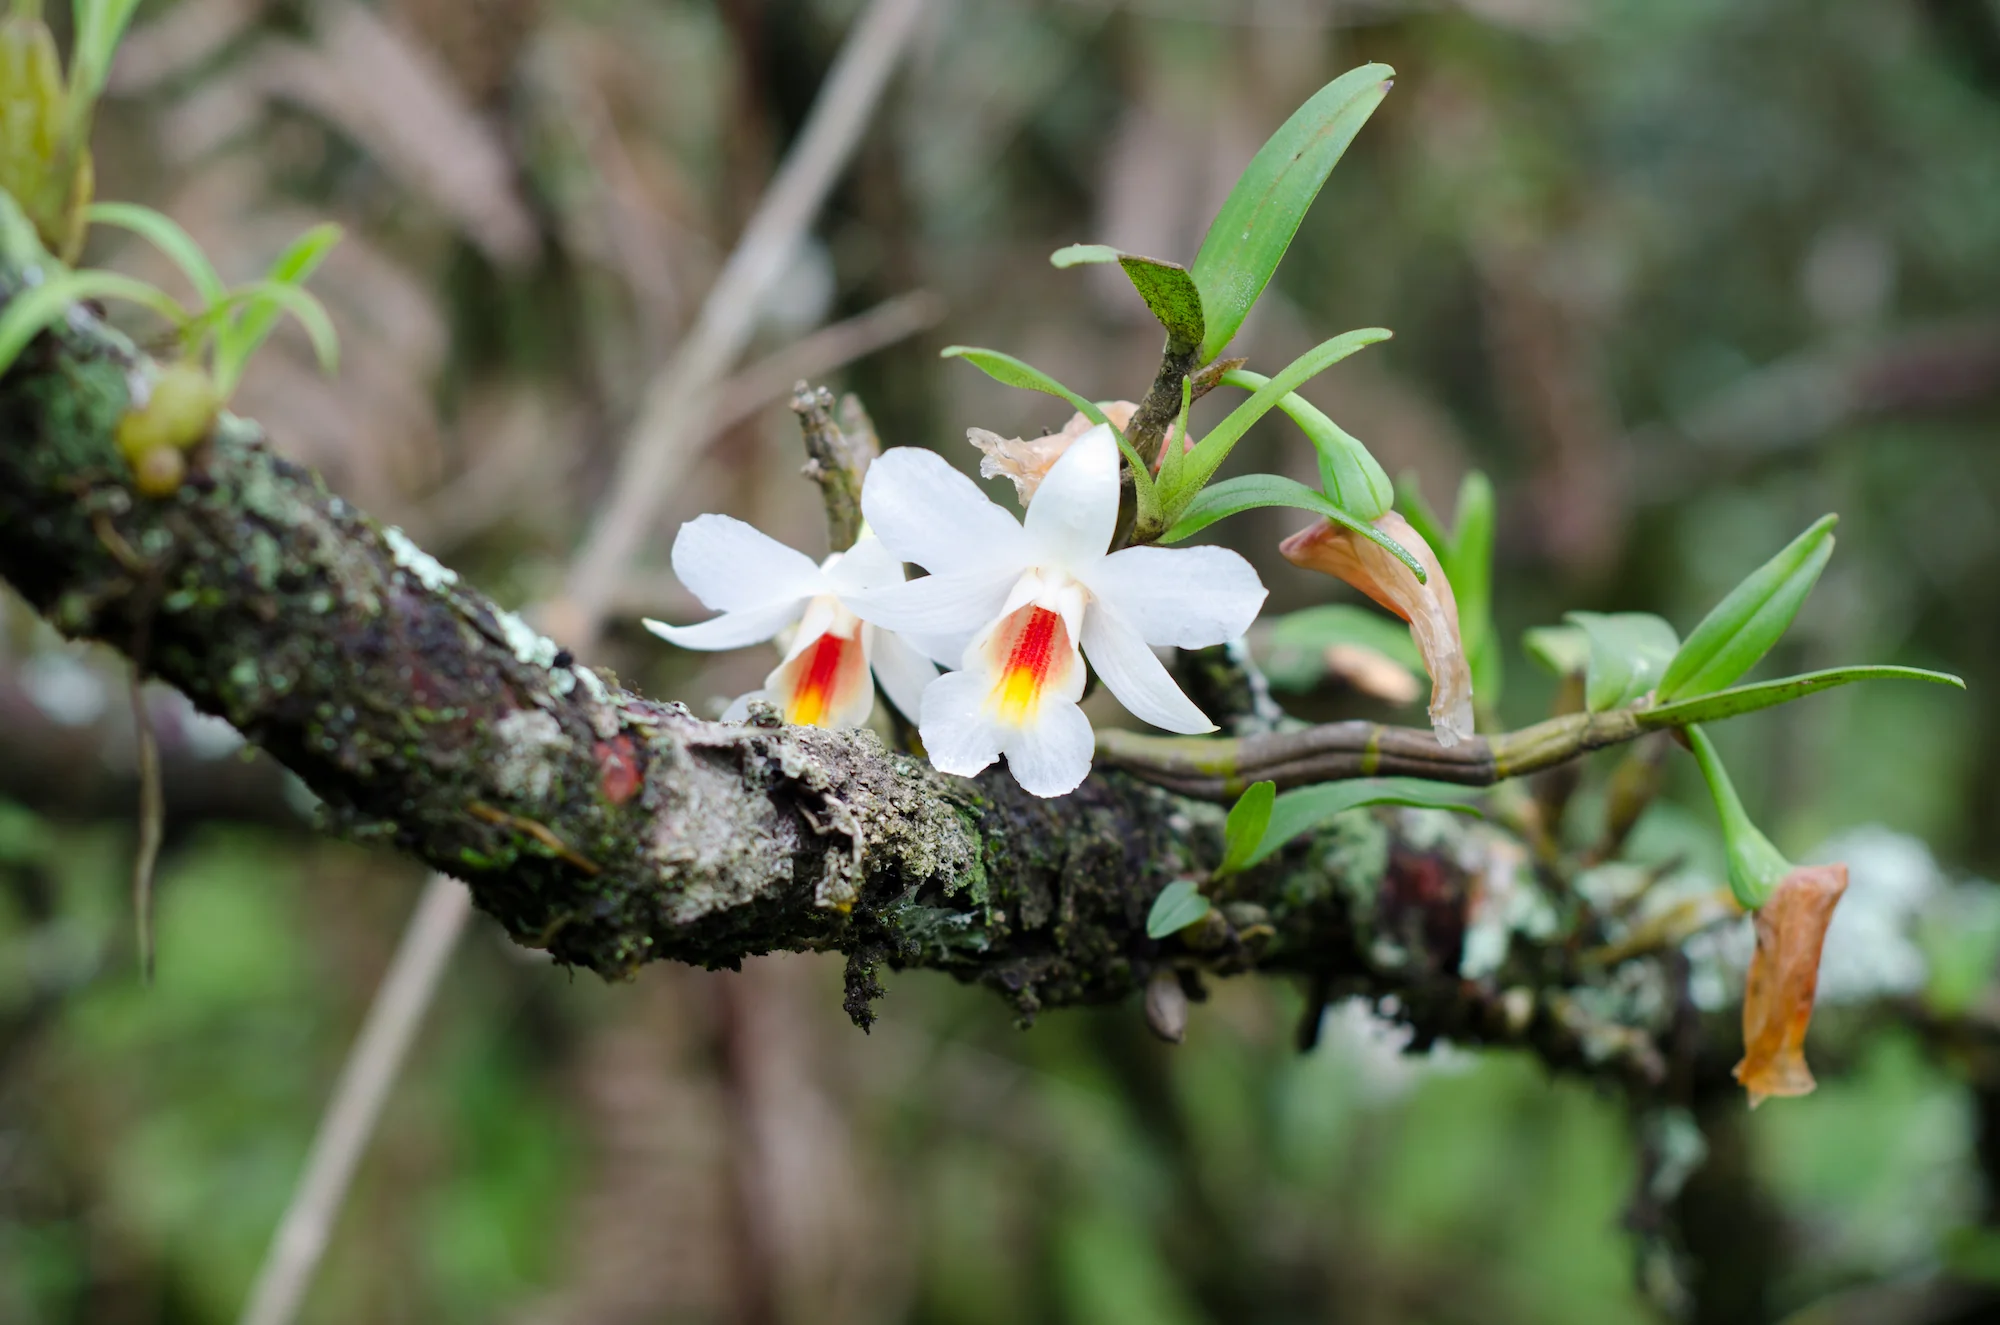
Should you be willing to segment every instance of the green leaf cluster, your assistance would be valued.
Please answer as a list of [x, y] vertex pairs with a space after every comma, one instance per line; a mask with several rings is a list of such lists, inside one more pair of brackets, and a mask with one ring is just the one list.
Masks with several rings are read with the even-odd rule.
[[[1335, 79], [1300, 108], [1259, 150], [1223, 202], [1191, 267], [1094, 243], [1071, 245], [1050, 255], [1056, 267], [1116, 263], [1167, 333], [1162, 370], [1169, 390], [1177, 373], [1183, 395], [1178, 438], [1186, 438], [1191, 366], [1215, 365], [1266, 287], [1311, 205], [1351, 141], [1388, 92], [1392, 69], [1370, 64]], [[1252, 396], [1184, 454], [1180, 445], [1164, 445], [1156, 464], [1120, 432], [1118, 441], [1133, 476], [1136, 511], [1131, 541], [1179, 541], [1223, 517], [1260, 506], [1291, 506], [1331, 517], [1384, 543], [1423, 576], [1415, 558], [1368, 526], [1389, 508], [1392, 492], [1386, 477], [1364, 447], [1295, 393], [1304, 382], [1365, 346], [1390, 337], [1385, 329], [1362, 329], [1334, 338], [1306, 353], [1272, 379], [1239, 370], [1217, 374], [1222, 382], [1252, 391]], [[1208, 488], [1218, 470], [1250, 427], [1274, 407], [1288, 412], [1320, 452], [1323, 493], [1274, 475], [1257, 475]], [[1063, 398], [1096, 422], [1105, 423], [1101, 410], [1045, 372], [996, 351], [953, 345], [944, 356], [964, 358], [999, 381]]]

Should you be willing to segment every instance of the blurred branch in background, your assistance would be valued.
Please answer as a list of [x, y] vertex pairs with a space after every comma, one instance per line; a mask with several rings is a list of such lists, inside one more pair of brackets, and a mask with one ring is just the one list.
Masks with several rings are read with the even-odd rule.
[[871, 0], [826, 76], [813, 109], [675, 353], [648, 386], [640, 412], [623, 449], [603, 506], [592, 518], [566, 579], [563, 599], [551, 607], [550, 629], [580, 653], [590, 654], [605, 613], [664, 501], [712, 432], [720, 382], [749, 342], [766, 298], [782, 278], [794, 252], [860, 140], [862, 132], [924, 10], [924, 0]]
[[[760, 310], [847, 161], [923, 9], [923, 0], [874, 0], [831, 70], [809, 119], [673, 359], [654, 382], [605, 504], [576, 559], [566, 599], [553, 607], [559, 633], [583, 649], [593, 640], [666, 489], [701, 444], [811, 372], [824, 372], [929, 325], [941, 315], [934, 296], [911, 294], [806, 339], [718, 389], [716, 383], [748, 342]], [[244, 1325], [286, 1325], [294, 1318], [386, 1098], [472, 908], [463, 884], [436, 874], [421, 899], [327, 1107], [306, 1171], [278, 1230], [243, 1317]], [[480, 204], [494, 197], [484, 153], [466, 152], [441, 189], [447, 208], [464, 205], [494, 257], [514, 261], [526, 255], [526, 231], [503, 205], [497, 212]], [[399, 72], [403, 49], [360, 10], [336, 8], [334, 69]], [[475, 144], [446, 104], [416, 95], [442, 81], [414, 75], [407, 84], [433, 140], [447, 136]], [[480, 486], [436, 498], [444, 513], [490, 510], [496, 479], [486, 471], [461, 482]], [[293, 79], [319, 67], [294, 63], [282, 84], [298, 96]], [[343, 58], [341, 43], [366, 45], [371, 59]], [[329, 95], [319, 103], [337, 119], [348, 102]], [[391, 141], [401, 144], [410, 125], [399, 117]], [[353, 124], [365, 141], [373, 120]]]

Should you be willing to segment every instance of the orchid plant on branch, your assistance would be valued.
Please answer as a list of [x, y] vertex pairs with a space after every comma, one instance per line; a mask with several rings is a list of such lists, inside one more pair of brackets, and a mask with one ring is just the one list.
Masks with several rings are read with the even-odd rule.
[[[998, 350], [956, 345], [943, 351], [1007, 385], [1055, 396], [1076, 411], [1060, 430], [1028, 440], [970, 428], [984, 478], [1008, 478], [1026, 513], [1018, 522], [935, 451], [896, 447], [867, 466], [859, 498], [867, 532], [821, 567], [715, 515], [689, 522], [675, 541], [674, 566], [691, 591], [725, 615], [695, 626], [647, 625], [683, 648], [729, 648], [786, 630], [783, 659], [762, 690], [737, 700], [728, 717], [766, 700], [788, 721], [852, 727], [869, 719], [869, 665], [937, 771], [971, 777], [1003, 757], [1020, 787], [1040, 797], [1063, 797], [1083, 783], [1094, 757], [1186, 793], [1234, 799], [1223, 861], [1207, 878], [1178, 881], [1157, 896], [1146, 929], [1155, 940], [1196, 943], [1227, 880], [1305, 833], [1372, 804], [1480, 811], [1450, 784], [1495, 785], [1651, 731], [1668, 730], [1693, 751], [1720, 808], [1735, 908], [1756, 913], [1757, 945], [1744, 1002], [1745, 1055], [1736, 1075], [1756, 1101], [1812, 1089], [1802, 1053], [1823, 936], [1846, 881], [1843, 866], [1793, 868], [1751, 824], [1701, 726], [1853, 682], [1895, 678], [1960, 686], [1958, 677], [1906, 667], [1863, 665], [1739, 685], [1789, 627], [1833, 550], [1833, 516], [1818, 521], [1725, 597], [1685, 640], [1652, 614], [1571, 612], [1565, 625], [1530, 632], [1529, 651], [1570, 681], [1577, 708], [1520, 731], [1491, 734], [1503, 672], [1490, 606], [1496, 501], [1484, 475], [1468, 475], [1448, 526], [1410, 483], [1397, 486], [1365, 445], [1297, 393], [1313, 377], [1392, 333], [1369, 327], [1331, 338], [1269, 375], [1225, 355], [1336, 163], [1392, 87], [1389, 68], [1370, 64], [1329, 83], [1275, 133], [1242, 174], [1190, 265], [1086, 243], [1056, 251], [1053, 265], [1117, 264], [1166, 333], [1158, 373], [1141, 401], [1092, 399], [1039, 368]], [[1351, 722], [1225, 739], [1154, 653], [1238, 641], [1255, 621], [1266, 593], [1251, 565], [1226, 548], [1175, 546], [1244, 510], [1294, 508], [1314, 518], [1279, 547], [1287, 561], [1348, 583], [1407, 625], [1414, 657], [1431, 681], [1428, 734]], [[1217, 477], [1250, 428], [1275, 409], [1287, 415], [1315, 452], [1319, 487], [1271, 473]], [[1093, 730], [1078, 704], [1093, 673], [1132, 716], [1176, 736]], [[1223, 386], [1249, 395], [1202, 437], [1190, 431], [1191, 402]], [[1494, 797], [1490, 813], [1521, 816], [1519, 795]], [[1338, 616], [1323, 642], [1340, 644], [1353, 618]]]
[[[668, 895], [663, 949], [724, 964], [759, 944], [843, 945], [866, 968], [923, 882], [941, 876], [949, 898], [992, 848], [946, 801], [914, 790], [912, 768], [812, 731], [868, 724], [879, 685], [937, 786], [1001, 762], [1029, 805], [1138, 793], [1231, 803], [1219, 860], [1148, 888], [1143, 954], [1044, 987], [1080, 1001], [1144, 976], [1149, 1019], [1170, 1039], [1185, 1029], [1182, 975], [1248, 966], [1272, 936], [1269, 909], [1234, 892], [1298, 840], [1376, 805], [1417, 806], [1492, 817], [1534, 849], [1537, 867], [1561, 884], [1618, 847], [1650, 791], [1625, 791], [1603, 843], [1580, 855], [1562, 844], [1562, 798], [1524, 794], [1516, 779], [1661, 730], [1691, 749], [1718, 805], [1729, 862], [1730, 906], [1697, 911], [1689, 926], [1754, 911], [1757, 949], [1743, 1002], [1745, 1050], [1736, 1074], [1754, 1100], [1811, 1089], [1803, 1052], [1824, 933], [1846, 884], [1841, 866], [1794, 867], [1751, 823], [1703, 726], [1857, 681], [1904, 679], [1963, 686], [1956, 677], [1909, 667], [1861, 665], [1745, 682], [1793, 622], [1833, 551], [1833, 516], [1818, 521], [1725, 596], [1684, 640], [1661, 617], [1579, 611], [1523, 640], [1562, 680], [1558, 713], [1517, 731], [1498, 730], [1503, 653], [1491, 610], [1496, 501], [1484, 475], [1468, 475], [1448, 523], [1299, 390], [1325, 370], [1391, 335], [1380, 328], [1346, 331], [1266, 374], [1228, 352], [1329, 175], [1391, 87], [1389, 68], [1370, 64], [1334, 80], [1301, 107], [1254, 156], [1187, 265], [1086, 243], [1053, 254], [1056, 267], [1115, 262], [1166, 333], [1157, 372], [1139, 400], [1095, 400], [1006, 352], [958, 345], [943, 351], [1005, 384], [1061, 398], [1074, 413], [1058, 431], [1030, 440], [970, 428], [985, 478], [1006, 478], [1025, 511], [1018, 519], [937, 452], [913, 447], [814, 450], [837, 546], [822, 563], [720, 514], [690, 520], [676, 534], [672, 567], [713, 620], [647, 626], [674, 646], [718, 651], [777, 640], [782, 653], [763, 683], [707, 725], [617, 691], [555, 644], [475, 596], [395, 530], [376, 530], [339, 502], [286, 516], [358, 547], [405, 607], [459, 623], [425, 639], [503, 651], [511, 681], [477, 696], [507, 711], [458, 735], [528, 758], [539, 778], [503, 759], [470, 800], [439, 799], [432, 832], [412, 835], [435, 865], [505, 880], [481, 901], [535, 910], [534, 943], [603, 970], [627, 970], [656, 939], [604, 902], [550, 916], [560, 893], [512, 886], [512, 869], [599, 880], [626, 868], [646, 906]], [[333, 328], [303, 285], [338, 236], [331, 226], [309, 230], [257, 281], [232, 289], [185, 231], [155, 211], [94, 200], [86, 130], [131, 0], [76, 0], [78, 42], [65, 74], [34, 0], [17, 0], [0, 30], [0, 375], [39, 340], [61, 341], [78, 301], [116, 298], [142, 304], [170, 325], [178, 360], [162, 369], [124, 343], [123, 397], [111, 429], [126, 472], [86, 480], [121, 487], [84, 523], [124, 577], [163, 574], [118, 534], [113, 519], [212, 506], [208, 541], [222, 548], [243, 536], [224, 500], [187, 492], [182, 479], [204, 464], [241, 481], [266, 461], [222, 410], [248, 359], [283, 314], [299, 320], [331, 368]], [[1228, 668], [1255, 669], [1245, 644], [1267, 595], [1252, 565], [1232, 549], [1182, 544], [1230, 517], [1258, 508], [1295, 509], [1311, 519], [1277, 549], [1290, 562], [1349, 584], [1402, 623], [1327, 606], [1276, 623], [1272, 633], [1305, 650], [1361, 647], [1430, 678], [1429, 728], [1269, 717], [1227, 736], [1176, 675], [1177, 654], [1220, 647]], [[822, 801], [828, 818], [802, 813], [815, 837], [844, 834], [852, 851], [731, 855], [732, 887], [660, 875], [693, 867], [675, 844], [703, 822], [629, 824], [677, 804], [661, 770], [694, 767], [682, 745], [759, 749], [773, 730], [791, 752], [776, 767]], [[186, 650], [184, 674], [239, 726], [274, 722], [307, 764], [333, 750], [338, 779], [424, 766], [425, 745], [375, 739], [350, 751], [320, 725], [303, 744], [233, 665], [215, 685]], [[177, 263], [201, 307], [116, 273], [73, 266], [91, 224], [136, 232]], [[749, 936], [703, 918], [778, 896], [779, 855], [827, 862], [797, 933]], [[1250, 428], [1277, 411], [1313, 448], [1317, 487], [1275, 473], [1222, 474]], [[770, 842], [789, 832], [791, 792], [770, 796], [724, 779], [713, 794], [756, 813]], [[1134, 717], [1171, 735], [1095, 729], [1080, 705], [1094, 677]], [[14, 497], [29, 504], [69, 500], [77, 480], [52, 458]], [[586, 796], [570, 840], [539, 818], [558, 786]], [[1225, 386], [1248, 395], [1198, 437], [1192, 403]], [[848, 797], [871, 798], [871, 829], [820, 759], [839, 749]], [[1041, 995], [1013, 968], [997, 975], [1030, 1014]], [[90, 633], [92, 598], [45, 583]], [[376, 621], [384, 597], [354, 593], [356, 619]], [[233, 607], [221, 591], [176, 595], [189, 606]], [[896, 895], [891, 907], [858, 905], [878, 882]], [[451, 761], [456, 776], [479, 778], [491, 760]], [[421, 798], [404, 782], [380, 802], [405, 807]], [[524, 688], [543, 697], [533, 710], [501, 703]], [[372, 642], [351, 655], [363, 673], [380, 662]], [[902, 862], [870, 874], [877, 842]], [[1669, 925], [1652, 939], [1671, 945], [1694, 931]], [[261, 598], [252, 636], [272, 626]]]

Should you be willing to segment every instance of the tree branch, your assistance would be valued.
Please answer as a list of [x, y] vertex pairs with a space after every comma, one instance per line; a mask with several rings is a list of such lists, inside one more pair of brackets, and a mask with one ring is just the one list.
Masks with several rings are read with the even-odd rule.
[[[1023, 794], [1002, 769], [965, 781], [884, 749], [874, 734], [782, 726], [767, 710], [748, 726], [712, 723], [616, 687], [270, 450], [255, 425], [227, 416], [193, 456], [188, 483], [164, 501], [137, 497], [111, 437], [133, 375], [150, 369], [126, 341], [80, 310], [0, 379], [0, 573], [66, 635], [105, 640], [221, 717], [294, 771], [324, 800], [328, 828], [392, 846], [468, 881], [478, 903], [519, 941], [614, 978], [659, 957], [721, 967], [772, 949], [840, 950], [851, 957], [850, 1006], [864, 1020], [875, 963], [932, 967], [998, 989], [1027, 1017], [1041, 1007], [1122, 998], [1158, 970], [1299, 972], [1329, 994], [1392, 995], [1421, 1036], [1533, 1042], [1547, 1056], [1655, 1081], [1660, 1060], [1641, 1029], [1598, 1027], [1555, 989], [1577, 976], [1561, 945], [1531, 945], [1480, 898], [1538, 885], [1518, 846], [1497, 828], [1419, 812], [1347, 817], [1246, 872], [1207, 885], [1218, 906], [1207, 925], [1163, 941], [1146, 937], [1147, 910], [1168, 881], [1207, 877], [1220, 855], [1221, 808], [1108, 768], [1074, 794], [1052, 802]], [[1470, 934], [1496, 926], [1505, 960], [1466, 978]], [[1432, 744], [1409, 758], [1487, 769], [1496, 756], [1477, 742], [1449, 755]], [[1289, 738], [1265, 735], [1238, 744], [1264, 750]]]

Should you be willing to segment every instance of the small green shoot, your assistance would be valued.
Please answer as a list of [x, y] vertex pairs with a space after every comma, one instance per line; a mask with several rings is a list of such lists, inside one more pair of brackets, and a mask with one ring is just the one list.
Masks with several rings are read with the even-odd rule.
[[1231, 809], [1226, 819], [1224, 857], [1216, 871], [1218, 877], [1236, 873], [1246, 868], [1260, 843], [1270, 822], [1276, 797], [1276, 784], [1271, 781], [1258, 781], [1245, 790]]
[[1146, 929], [1148, 937], [1155, 940], [1164, 939], [1204, 919], [1212, 908], [1210, 900], [1200, 892], [1198, 885], [1192, 880], [1182, 879], [1170, 883], [1157, 897], [1148, 914]]

